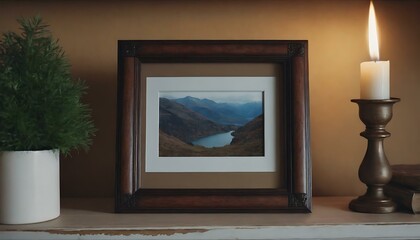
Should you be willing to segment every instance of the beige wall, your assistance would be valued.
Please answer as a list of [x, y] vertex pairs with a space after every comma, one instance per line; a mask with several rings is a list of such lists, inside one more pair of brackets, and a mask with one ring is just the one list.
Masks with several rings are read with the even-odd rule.
[[[359, 63], [368, 59], [366, 33], [369, 1], [336, 1], [226, 0], [114, 1], [0, 1], [0, 32], [17, 29], [15, 19], [20, 16], [30, 16], [39, 13], [51, 26], [71, 60], [74, 75], [87, 81], [89, 88], [87, 100], [92, 107], [95, 122], [99, 130], [89, 153], [74, 154], [71, 159], [62, 160], [62, 195], [67, 196], [113, 196], [114, 186], [114, 159], [116, 104], [116, 44], [118, 39], [307, 39], [309, 43], [309, 65], [313, 186], [315, 195], [353, 195], [362, 193], [364, 188], [357, 178], [357, 170], [365, 151], [366, 141], [358, 135], [364, 128], [358, 118], [357, 107], [350, 99], [359, 97]], [[395, 106], [394, 117], [388, 128], [392, 135], [385, 145], [390, 163], [420, 163], [420, 128], [417, 124], [420, 120], [420, 39], [420, 1], [404, 0], [375, 1], [381, 36], [381, 58], [391, 60], [391, 95], [403, 99]]]

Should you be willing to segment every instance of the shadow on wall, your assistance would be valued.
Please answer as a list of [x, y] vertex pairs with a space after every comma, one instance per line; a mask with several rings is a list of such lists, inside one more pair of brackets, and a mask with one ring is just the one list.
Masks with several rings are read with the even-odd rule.
[[93, 139], [91, 148], [86, 152], [82, 150], [72, 152], [71, 156], [62, 159], [61, 164], [61, 197], [110, 197], [114, 195], [115, 149], [116, 110], [117, 88], [117, 78], [115, 72], [74, 72], [73, 75], [87, 82], [87, 93], [84, 98], [84, 102], [88, 104], [92, 110], [93, 120], [97, 129], [96, 135]]

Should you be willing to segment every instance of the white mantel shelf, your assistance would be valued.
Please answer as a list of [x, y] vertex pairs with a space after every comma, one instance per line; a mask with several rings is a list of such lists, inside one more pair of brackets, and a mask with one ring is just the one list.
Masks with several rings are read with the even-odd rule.
[[351, 197], [315, 197], [313, 201], [313, 213], [309, 214], [113, 214], [113, 199], [62, 199], [62, 205], [61, 216], [54, 220], [42, 223], [26, 225], [0, 225], [0, 239], [145, 239], [149, 240], [164, 239], [208, 240], [223, 239], [262, 239], [266, 240], [277, 239], [413, 239], [420, 239], [420, 215], [399, 212], [390, 214], [365, 214], [352, 212], [346, 207]]

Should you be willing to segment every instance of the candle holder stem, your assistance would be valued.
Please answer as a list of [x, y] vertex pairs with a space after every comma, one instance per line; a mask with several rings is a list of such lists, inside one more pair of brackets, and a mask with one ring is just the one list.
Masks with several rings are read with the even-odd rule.
[[366, 125], [366, 129], [359, 134], [368, 140], [367, 150], [359, 169], [359, 179], [368, 186], [365, 194], [350, 202], [349, 208], [354, 211], [368, 213], [389, 213], [395, 211], [396, 206], [394, 202], [384, 194], [383, 187], [391, 180], [392, 174], [391, 169], [384, 151], [383, 140], [391, 135], [390, 133], [385, 130], [386, 124], [392, 119], [392, 106], [401, 100], [397, 98], [390, 98], [392, 99], [378, 100], [354, 99], [350, 101], [357, 103], [359, 107], [359, 116], [362, 122]]

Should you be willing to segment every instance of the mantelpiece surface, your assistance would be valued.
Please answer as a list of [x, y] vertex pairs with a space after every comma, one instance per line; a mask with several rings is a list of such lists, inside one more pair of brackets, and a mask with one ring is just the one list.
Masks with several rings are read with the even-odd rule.
[[62, 215], [57, 219], [43, 223], [27, 225], [0, 225], [0, 239], [131, 239], [291, 239], [420, 239], [420, 216], [401, 212], [389, 214], [367, 214], [351, 212], [347, 208], [348, 202], [353, 198], [349, 197], [314, 197], [313, 213], [309, 214], [113, 214], [113, 199], [62, 199]]

